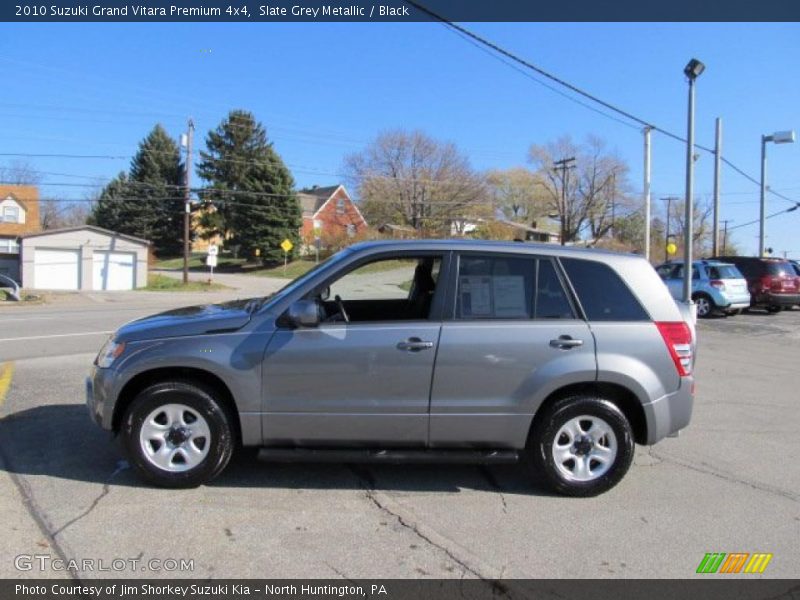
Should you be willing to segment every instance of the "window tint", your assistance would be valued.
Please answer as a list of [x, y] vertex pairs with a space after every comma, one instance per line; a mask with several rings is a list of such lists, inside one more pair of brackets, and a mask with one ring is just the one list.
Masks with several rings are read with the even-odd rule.
[[547, 259], [538, 260], [533, 258], [461, 256], [459, 264], [457, 299], [457, 319], [532, 319], [575, 318], [571, 306], [552, 262]]
[[538, 267], [534, 314], [536, 319], [569, 319], [574, 318], [573, 310], [553, 264], [551, 260], [541, 259], [538, 262]]
[[712, 266], [708, 267], [709, 279], [741, 279], [743, 278], [740, 272], [733, 265], [719, 265], [717, 266]]
[[561, 262], [575, 290], [589, 321], [636, 321], [649, 320], [648, 316], [638, 301], [616, 272], [606, 264], [594, 261], [562, 258]]

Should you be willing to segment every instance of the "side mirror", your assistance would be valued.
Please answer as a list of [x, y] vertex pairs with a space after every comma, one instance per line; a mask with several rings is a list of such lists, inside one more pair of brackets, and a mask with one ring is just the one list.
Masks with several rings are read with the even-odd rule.
[[315, 300], [299, 300], [290, 305], [286, 313], [286, 319], [288, 323], [295, 327], [317, 327], [320, 322], [319, 306]]

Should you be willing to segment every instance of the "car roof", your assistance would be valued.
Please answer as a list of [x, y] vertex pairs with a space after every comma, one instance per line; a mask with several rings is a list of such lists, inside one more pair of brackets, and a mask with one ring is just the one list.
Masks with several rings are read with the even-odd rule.
[[349, 247], [352, 252], [371, 251], [377, 251], [442, 250], [467, 251], [485, 251], [502, 253], [543, 254], [575, 257], [576, 258], [593, 258], [624, 259], [628, 258], [643, 259], [642, 255], [619, 252], [596, 248], [590, 248], [571, 246], [563, 246], [559, 244], [486, 240], [448, 239], [416, 239], [414, 240], [379, 240], [356, 243]]

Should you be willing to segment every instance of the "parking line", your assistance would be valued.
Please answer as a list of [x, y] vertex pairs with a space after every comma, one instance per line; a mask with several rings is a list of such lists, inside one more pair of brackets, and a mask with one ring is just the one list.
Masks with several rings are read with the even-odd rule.
[[4, 402], [11, 383], [14, 371], [14, 362], [0, 363], [0, 408]]
[[10, 338], [0, 338], [0, 342], [20, 341], [42, 339], [46, 339], [68, 337], [108, 334], [114, 333], [111, 329], [107, 331], [85, 332], [78, 333], [56, 334], [37, 336], [20, 337]]

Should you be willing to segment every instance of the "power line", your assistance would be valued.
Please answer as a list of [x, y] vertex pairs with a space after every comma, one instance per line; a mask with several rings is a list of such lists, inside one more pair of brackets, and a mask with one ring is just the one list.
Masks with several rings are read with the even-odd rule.
[[[409, 4], [457, 32], [473, 44], [479, 44], [512, 61], [525, 67], [585, 98], [642, 126], [657, 131], [670, 138], [683, 143], [687, 143], [686, 139], [679, 135], [639, 117], [576, 86], [485, 38], [451, 21], [413, 0], [404, 0]], [[724, 163], [749, 180], [760, 185], [758, 181], [726, 158], [719, 157]], [[696, 143], [695, 147], [714, 155], [716, 150]], [[777, 197], [794, 204], [797, 202], [781, 194], [770, 192]], [[601, 111], [594, 111], [619, 122], [619, 120]], [[501, 61], [510, 66], [506, 61]]]

